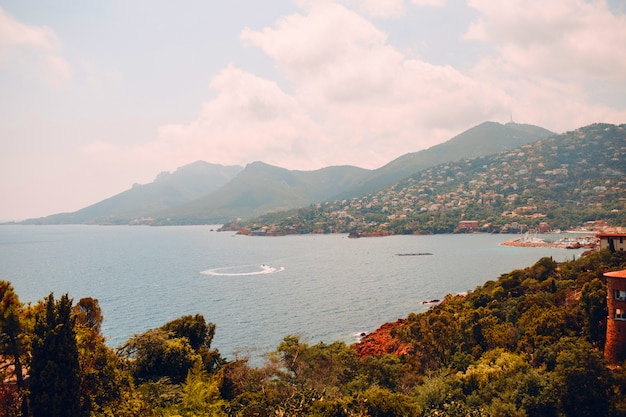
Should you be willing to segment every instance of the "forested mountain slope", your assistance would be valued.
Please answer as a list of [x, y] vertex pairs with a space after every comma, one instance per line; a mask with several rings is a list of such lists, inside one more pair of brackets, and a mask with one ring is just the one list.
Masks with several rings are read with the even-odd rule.
[[376, 191], [420, 170], [440, 163], [489, 154], [530, 142], [548, 136], [551, 132], [539, 127], [526, 124], [485, 122], [466, 131], [446, 142], [418, 152], [407, 154], [376, 170], [370, 170], [349, 166], [336, 166], [310, 171], [289, 170], [259, 162], [248, 164], [245, 169], [238, 166], [229, 167], [200, 161], [180, 168], [174, 173], [162, 173], [151, 184], [135, 185], [131, 189], [72, 213], [62, 213], [23, 222], [29, 224], [66, 224], [87, 223], [110, 224], [196, 224], [217, 223], [295, 208], [306, 207], [313, 202], [364, 195], [370, 192]]
[[267, 212], [272, 212], [307, 206], [313, 202], [327, 199], [363, 178], [370, 171], [350, 166], [335, 166], [312, 171], [289, 170], [259, 162], [255, 162], [248, 165], [230, 182], [214, 192], [183, 205], [158, 213], [155, 217], [154, 224], [220, 223], [233, 218], [247, 218]]
[[253, 230], [262, 228], [275, 234], [304, 233], [352, 232], [362, 234], [450, 233], [458, 231], [459, 220], [477, 221], [476, 230], [491, 232], [521, 231], [536, 227], [542, 222], [559, 229], [580, 226], [583, 222], [603, 219], [612, 225], [626, 225], [626, 125], [593, 124], [565, 134], [557, 135], [498, 154], [443, 164], [421, 171], [391, 186], [359, 198], [338, 200], [317, 204], [301, 210], [232, 224], [226, 227]]
[[373, 171], [359, 183], [336, 196], [337, 199], [360, 197], [389, 186], [404, 178], [430, 167], [449, 162], [493, 154], [507, 150], [548, 137], [555, 133], [537, 126], [510, 122], [504, 125], [496, 122], [485, 122], [467, 130], [445, 142], [421, 151], [406, 154]]

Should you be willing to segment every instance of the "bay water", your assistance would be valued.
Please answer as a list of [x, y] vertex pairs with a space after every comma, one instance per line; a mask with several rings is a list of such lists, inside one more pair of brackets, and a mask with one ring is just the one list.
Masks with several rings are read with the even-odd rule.
[[200, 313], [217, 327], [212, 346], [231, 360], [239, 352], [258, 357], [274, 349], [286, 335], [297, 335], [306, 343], [342, 341], [353, 343], [359, 333], [373, 331], [382, 324], [430, 308], [423, 302], [470, 290], [509, 271], [531, 265], [543, 256], [552, 256], [557, 262], [578, 257], [583, 250], [506, 247], [499, 244], [512, 236], [483, 234], [385, 237], [350, 239], [345, 235], [293, 235], [281, 237], [251, 237], [216, 231], [219, 226], [185, 226], [169, 227], [68, 225], [56, 226], [15, 226], [0, 226], [0, 279], [10, 281], [23, 302], [37, 302], [53, 291], [57, 298], [66, 292], [76, 301], [84, 297], [98, 298], [104, 317], [103, 332], [110, 347], [119, 346], [134, 334], [157, 327], [183, 315]]

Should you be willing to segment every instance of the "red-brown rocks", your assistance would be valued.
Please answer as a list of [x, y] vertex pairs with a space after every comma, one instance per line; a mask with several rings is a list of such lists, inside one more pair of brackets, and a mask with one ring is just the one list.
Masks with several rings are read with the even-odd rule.
[[386, 354], [407, 355], [411, 350], [411, 345], [406, 343], [401, 342], [398, 338], [392, 336], [392, 331], [404, 325], [408, 321], [405, 319], [398, 319], [396, 322], [386, 323], [373, 332], [366, 335], [360, 341], [354, 345], [356, 351], [359, 358], [363, 359], [369, 356], [379, 356]]

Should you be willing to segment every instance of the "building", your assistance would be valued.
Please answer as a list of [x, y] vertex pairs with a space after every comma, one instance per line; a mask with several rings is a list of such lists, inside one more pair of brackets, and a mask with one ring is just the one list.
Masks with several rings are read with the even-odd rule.
[[470, 220], [463, 220], [458, 223], [458, 228], [461, 230], [474, 231], [479, 229], [479, 223], [478, 221]]
[[601, 233], [597, 235], [600, 241], [600, 249], [608, 249], [613, 252], [624, 252], [626, 247], [626, 233]]
[[540, 222], [538, 228], [539, 233], [547, 233], [551, 232], [551, 228], [549, 224], [545, 222]]
[[607, 281], [607, 308], [608, 314], [606, 332], [606, 341], [604, 351], [604, 355], [607, 362], [615, 364], [620, 363], [626, 359], [626, 270], [609, 272], [603, 274]]

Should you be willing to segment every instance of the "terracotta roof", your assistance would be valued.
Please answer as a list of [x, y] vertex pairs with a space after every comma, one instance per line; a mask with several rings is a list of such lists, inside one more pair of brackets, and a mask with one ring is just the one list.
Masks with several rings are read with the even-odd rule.
[[600, 238], [605, 237], [626, 237], [626, 233], [601, 233], [596, 236]]
[[626, 270], [622, 270], [620, 271], [615, 271], [609, 272], [602, 274], [606, 277], [615, 278], [621, 278], [626, 279]]

